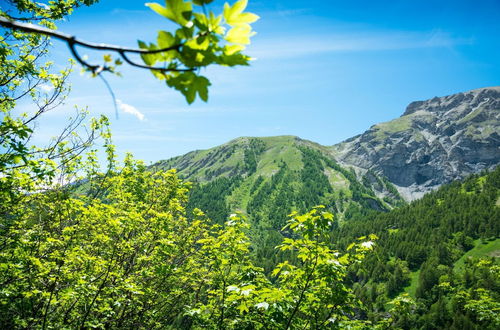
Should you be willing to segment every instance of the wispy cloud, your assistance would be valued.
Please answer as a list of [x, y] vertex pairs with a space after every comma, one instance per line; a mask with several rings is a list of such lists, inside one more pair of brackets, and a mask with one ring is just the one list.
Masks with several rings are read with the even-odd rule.
[[289, 9], [279, 10], [275, 12], [276, 15], [282, 17], [290, 17], [308, 13], [312, 11], [310, 8], [303, 8], [299, 9]]
[[145, 121], [145, 117], [143, 113], [142, 113], [133, 106], [122, 102], [120, 99], [118, 99], [116, 100], [118, 108], [122, 111], [126, 113], [128, 113], [136, 117], [141, 121]]
[[462, 45], [469, 45], [473, 43], [473, 39], [467, 38], [455, 37], [443, 31], [438, 30], [425, 33], [417, 32], [412, 32], [390, 31], [375, 33], [371, 32], [360, 32], [348, 34], [306, 35], [293, 36], [286, 38], [261, 40], [251, 47], [249, 51], [250, 55], [259, 59], [293, 58], [315, 54], [339, 52], [352, 52], [397, 50], [427, 48], [447, 48]]

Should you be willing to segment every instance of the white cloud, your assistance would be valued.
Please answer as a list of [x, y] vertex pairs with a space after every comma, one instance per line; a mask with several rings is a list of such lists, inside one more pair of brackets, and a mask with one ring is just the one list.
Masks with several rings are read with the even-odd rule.
[[39, 89], [44, 92], [48, 93], [52, 91], [54, 89], [53, 86], [51, 86], [47, 84], [42, 84], [38, 86]]
[[142, 113], [133, 106], [122, 102], [122, 101], [118, 99], [116, 100], [118, 108], [122, 111], [126, 113], [128, 113], [136, 117], [141, 121], [145, 121], [145, 117], [143, 113]]

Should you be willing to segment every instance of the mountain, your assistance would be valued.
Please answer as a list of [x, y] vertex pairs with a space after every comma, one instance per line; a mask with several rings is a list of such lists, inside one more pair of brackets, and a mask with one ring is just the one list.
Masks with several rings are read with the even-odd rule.
[[398, 188], [399, 192], [408, 200], [412, 200], [441, 185], [496, 166], [500, 161], [500, 87], [489, 87], [443, 97], [435, 97], [429, 100], [410, 103], [402, 116], [391, 121], [375, 125], [365, 132], [332, 147], [333, 154], [340, 164], [354, 167], [361, 171], [371, 170], [385, 177]]
[[[331, 155], [330, 148], [292, 136], [278, 136], [261, 138], [249, 137], [238, 138], [220, 146], [206, 150], [194, 151], [182, 156], [158, 162], [153, 166], [164, 169], [176, 168], [181, 177], [195, 183], [190, 202], [208, 213], [211, 218], [217, 221], [223, 221], [230, 212], [239, 211], [250, 214], [257, 219], [266, 215], [272, 214], [284, 221], [288, 213], [293, 209], [304, 211], [317, 204], [323, 204], [335, 211], [341, 219], [360, 209], [366, 207], [378, 210], [388, 210], [403, 202], [394, 186], [379, 176], [369, 171], [361, 178], [348, 167], [340, 166]], [[273, 224], [275, 228], [285, 223]]]

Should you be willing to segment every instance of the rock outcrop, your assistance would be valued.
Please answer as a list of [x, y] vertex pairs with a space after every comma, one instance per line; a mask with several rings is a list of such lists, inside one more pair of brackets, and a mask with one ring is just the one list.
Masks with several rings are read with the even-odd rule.
[[391, 183], [395, 184], [402, 195], [408, 200], [412, 200], [441, 185], [480, 171], [493, 168], [500, 162], [500, 87], [489, 87], [443, 97], [435, 97], [426, 101], [419, 101], [409, 104], [403, 115], [395, 120], [375, 125], [363, 134], [354, 137], [332, 147], [333, 155], [340, 163], [358, 168], [362, 171], [371, 170], [386, 177]]

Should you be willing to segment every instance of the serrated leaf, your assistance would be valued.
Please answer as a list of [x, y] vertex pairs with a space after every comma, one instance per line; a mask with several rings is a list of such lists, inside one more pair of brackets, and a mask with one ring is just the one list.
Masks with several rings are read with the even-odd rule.
[[188, 26], [190, 20], [192, 15], [192, 6], [191, 2], [184, 2], [184, 0], [166, 0], [167, 8], [172, 12], [173, 16], [168, 18], [177, 23], [183, 26]]
[[[157, 39], [158, 47], [160, 49], [172, 47], [172, 46], [176, 45], [176, 38], [169, 32], [164, 31], [160, 31], [159, 30]], [[177, 56], [176, 52], [172, 50], [173, 51], [167, 51], [163, 53], [161, 53], [162, 59], [165, 61], [171, 60]]]
[[248, 0], [240, 0], [233, 4], [233, 6], [232, 9], [235, 14], [239, 14], [243, 12], [246, 8], [248, 3]]
[[223, 17], [221, 16], [223, 15], [214, 16], [216, 15], [212, 12], [210, 12], [209, 17], [210, 24], [214, 25], [215, 26], [220, 25], [221, 22]]
[[235, 19], [237, 20], [233, 20], [233, 24], [236, 24], [247, 23], [247, 24], [256, 22], [260, 17], [258, 15], [251, 13], [242, 13]]
[[246, 7], [248, 2], [247, 0], [241, 0], [236, 2], [233, 6], [231, 6], [227, 3], [224, 4], [224, 8], [223, 13], [225, 19], [228, 23], [230, 21], [243, 12], [243, 11]]
[[201, 99], [206, 102], [208, 101], [208, 88], [211, 84], [208, 79], [202, 76], [198, 76], [195, 81], [195, 87], [198, 94]]
[[208, 17], [203, 14], [199, 13], [193, 13], [193, 14], [195, 18], [195, 25], [199, 26], [206, 27], [209, 25], [209, 21]]
[[241, 44], [250, 44], [250, 38], [253, 34], [250, 25], [246, 24], [242, 24], [234, 27], [230, 29], [226, 35], [226, 40], [232, 43]]
[[167, 48], [175, 45], [176, 41], [175, 37], [169, 32], [165, 31], [160, 31], [159, 30], [157, 40], [159, 49], [160, 48]]
[[242, 302], [237, 308], [239, 310], [240, 314], [244, 314], [242, 313], [247, 312], [249, 311], [248, 307], [246, 303]]
[[156, 70], [151, 70], [152, 73], [157, 79], [162, 80], [166, 79], [166, 74], [164, 72]]
[[247, 66], [250, 64], [248, 63], [251, 58], [247, 56], [240, 53], [235, 53], [235, 54], [228, 56], [223, 56], [223, 60], [222, 61], [218, 61], [219, 64], [232, 67], [238, 65]]
[[191, 39], [193, 36], [194, 29], [193, 28], [183, 27], [181, 28], [176, 30], [175, 34], [177, 38], [182, 39]]
[[223, 15], [226, 23], [232, 26], [243, 24], [253, 23], [259, 19], [259, 16], [252, 13], [242, 13], [247, 6], [247, 0], [241, 0], [237, 2], [231, 7], [227, 2], [224, 6]]
[[[154, 64], [158, 59], [158, 54], [140, 54], [141, 57], [145, 64], [149, 65], [150, 66]], [[154, 50], [152, 49], [157, 49], [155, 45], [154, 44], [150, 44], [149, 46], [144, 42], [139, 40], [138, 42], [139, 48], [143, 49]]]
[[190, 105], [195, 100], [197, 93], [201, 99], [206, 102], [208, 99], [208, 86], [211, 85], [208, 79], [202, 76], [198, 76], [191, 72], [187, 72], [174, 76], [167, 77], [167, 82], [168, 86], [172, 87], [178, 90], [185, 96], [186, 100]]

